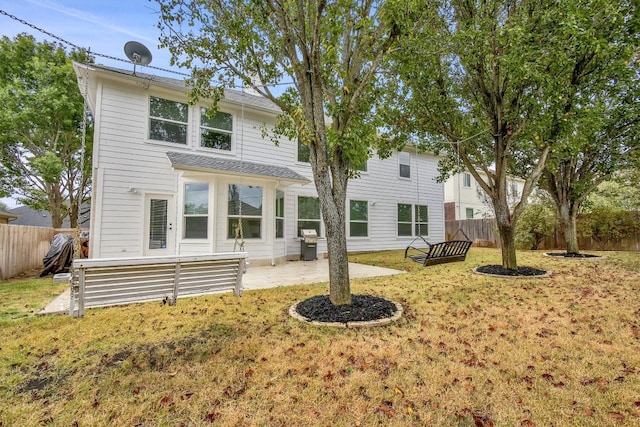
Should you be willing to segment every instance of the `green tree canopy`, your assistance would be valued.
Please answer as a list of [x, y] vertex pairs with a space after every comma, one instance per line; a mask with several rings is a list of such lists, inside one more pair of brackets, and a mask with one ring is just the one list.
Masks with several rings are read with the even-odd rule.
[[[206, 2], [195, 0], [158, 0], [161, 10], [162, 44], [171, 50], [174, 63], [192, 70], [191, 95], [195, 98], [220, 99], [222, 86], [233, 87], [237, 82], [249, 86], [278, 105], [283, 112], [274, 133], [299, 139], [309, 147], [309, 156], [324, 221], [330, 262], [330, 299], [335, 304], [349, 304], [351, 300], [345, 231], [345, 210], [347, 182], [352, 173], [365, 162], [377, 142], [377, 124], [374, 108], [379, 80], [377, 74], [384, 59], [396, 43], [406, 19], [407, 3], [399, 0], [237, 0], [214, 0]], [[281, 95], [277, 95], [270, 89], [284, 83], [291, 86]]]
[[[551, 196], [555, 205], [557, 217], [564, 233], [568, 253], [579, 253], [576, 224], [577, 216], [585, 200], [602, 182], [611, 177], [618, 170], [637, 165], [637, 152], [640, 147], [640, 111], [637, 107], [640, 103], [640, 64], [637, 57], [637, 50], [640, 39], [637, 31], [640, 27], [640, 15], [631, 2], [614, 2], [595, 0], [563, 3], [566, 15], [572, 17], [572, 26], [568, 31], [570, 37], [580, 40], [579, 49], [569, 52], [574, 62], [574, 76], [560, 96], [565, 96], [565, 109], [569, 114], [554, 119], [564, 121], [563, 126], [554, 126], [554, 132], [549, 134], [549, 142], [553, 145], [552, 154], [539, 185]], [[576, 34], [574, 27], [583, 30]]]
[[[72, 226], [76, 226], [79, 206], [89, 195], [89, 172], [91, 168], [91, 142], [82, 150], [82, 125], [85, 115], [82, 98], [71, 63], [71, 59], [87, 61], [86, 53], [73, 51], [68, 54], [61, 46], [54, 43], [36, 41], [32, 36], [21, 34], [12, 40], [4, 36], [0, 41], [0, 133], [0, 175], [4, 178], [0, 187], [0, 192], [16, 196], [17, 200], [30, 207], [50, 211], [53, 227], [60, 227], [65, 217], [69, 216]], [[87, 141], [91, 141], [90, 122]]]
[[[421, 137], [426, 146], [446, 155], [440, 166], [444, 175], [464, 168], [473, 175], [492, 203], [502, 243], [502, 261], [504, 268], [517, 269], [514, 235], [516, 223], [541, 175], [552, 151], [561, 138], [565, 142], [572, 131], [577, 116], [574, 111], [575, 101], [593, 76], [602, 73], [601, 63], [594, 60], [593, 53], [608, 46], [594, 25], [609, 18], [601, 9], [608, 0], [470, 0], [439, 0], [436, 7], [425, 12], [420, 20], [422, 27], [398, 50], [394, 70], [399, 77], [398, 91], [403, 94], [402, 107], [387, 113], [397, 133]], [[525, 182], [520, 200], [510, 207], [508, 195], [508, 174], [520, 176]]]

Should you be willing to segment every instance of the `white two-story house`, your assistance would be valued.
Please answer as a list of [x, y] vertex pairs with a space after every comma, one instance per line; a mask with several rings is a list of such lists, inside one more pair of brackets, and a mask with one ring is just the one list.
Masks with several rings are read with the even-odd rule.
[[[491, 218], [495, 217], [491, 203], [491, 201], [470, 172], [463, 172], [450, 176], [445, 182], [444, 192], [445, 202], [445, 221], [457, 220], [487, 218]], [[520, 200], [524, 186], [524, 180], [517, 178], [509, 177], [507, 180], [507, 193], [511, 206]], [[480, 176], [486, 181], [486, 176], [483, 172], [479, 172]]]
[[[93, 258], [215, 253], [239, 250], [242, 241], [252, 263], [269, 264], [300, 258], [300, 230], [315, 229], [319, 237], [317, 250], [319, 257], [327, 253], [319, 203], [305, 147], [284, 138], [277, 145], [263, 134], [272, 129], [280, 112], [274, 104], [262, 97], [240, 91], [227, 90], [215, 114], [207, 114], [208, 102], [192, 105], [187, 102], [187, 90], [183, 81], [120, 69], [75, 63], [79, 89], [86, 97], [94, 118], [92, 193], [89, 255]], [[370, 251], [404, 248], [417, 233], [433, 241], [444, 241], [444, 187], [437, 183], [437, 158], [408, 149], [385, 159], [371, 158], [358, 178], [351, 179], [348, 186], [346, 232], [349, 251]], [[243, 232], [239, 240], [239, 224]]]

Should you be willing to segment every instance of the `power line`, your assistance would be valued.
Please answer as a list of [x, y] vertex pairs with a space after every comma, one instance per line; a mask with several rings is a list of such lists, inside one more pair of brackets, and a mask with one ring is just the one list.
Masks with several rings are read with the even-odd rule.
[[[86, 51], [91, 55], [126, 63], [130, 63], [130, 61], [109, 55], [94, 52], [66, 40], [56, 35], [37, 26], [15, 16], [1, 9], [0, 10], [0, 14], [5, 16], [48, 36], [79, 51]], [[144, 67], [183, 76], [190, 77], [190, 75], [185, 73], [159, 67], [145, 65]]]

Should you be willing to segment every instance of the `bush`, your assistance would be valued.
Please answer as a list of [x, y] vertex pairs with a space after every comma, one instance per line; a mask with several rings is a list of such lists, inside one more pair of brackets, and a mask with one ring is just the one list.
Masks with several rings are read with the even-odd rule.
[[555, 217], [553, 211], [545, 204], [539, 203], [529, 205], [519, 218], [516, 226], [515, 239], [518, 249], [538, 249], [545, 237], [553, 235], [555, 228]]
[[579, 237], [591, 238], [599, 244], [602, 249], [607, 249], [610, 242], [614, 242], [628, 237], [640, 230], [640, 226], [637, 214], [607, 206], [599, 206], [594, 208], [587, 214], [582, 215], [578, 221], [577, 229]]

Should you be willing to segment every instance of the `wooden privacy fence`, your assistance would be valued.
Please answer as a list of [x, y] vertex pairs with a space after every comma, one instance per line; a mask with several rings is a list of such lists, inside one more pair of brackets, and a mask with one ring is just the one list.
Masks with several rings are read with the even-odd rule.
[[248, 254], [244, 252], [223, 253], [187, 256], [140, 257], [132, 258], [101, 258], [75, 260], [72, 267], [70, 315], [82, 317], [86, 308], [156, 300], [164, 300], [173, 305], [179, 297], [233, 290], [238, 297], [242, 294], [242, 276], [245, 271]]
[[49, 250], [52, 237], [56, 234], [56, 230], [52, 228], [4, 224], [0, 224], [0, 279], [3, 280], [16, 276], [24, 272], [43, 267], [43, 258]]
[[57, 229], [46, 227], [40, 227], [20, 225], [4, 224], [0, 224], [0, 280], [5, 280], [14, 277], [31, 270], [43, 268], [43, 259], [49, 250], [51, 241], [54, 235], [61, 233], [75, 235], [77, 231], [76, 229]]
[[[473, 242], [473, 246], [488, 247], [500, 247], [500, 240], [495, 221], [492, 217], [488, 219], [476, 219], [445, 221], [445, 225], [446, 241], [464, 238], [464, 234]], [[618, 239], [599, 239], [588, 237], [579, 237], [577, 241], [581, 252], [590, 250], [599, 251], [607, 250], [616, 251], [640, 251], [640, 232], [636, 231], [631, 233], [626, 237]], [[557, 229], [553, 235], [549, 236], [539, 245], [539, 249], [553, 250], [552, 249], [562, 250], [566, 248], [562, 231]]]
[[473, 242], [473, 246], [479, 246], [500, 247], [500, 239], [496, 228], [495, 221], [492, 217], [488, 219], [473, 219], [461, 220], [445, 221], [445, 233], [447, 241], [464, 239], [466, 237]]

